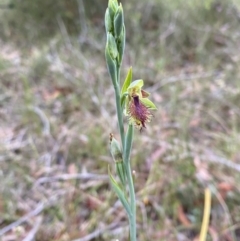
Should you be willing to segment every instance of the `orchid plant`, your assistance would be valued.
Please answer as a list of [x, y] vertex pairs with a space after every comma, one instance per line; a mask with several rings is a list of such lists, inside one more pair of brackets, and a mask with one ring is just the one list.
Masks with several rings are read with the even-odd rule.
[[[110, 133], [110, 149], [116, 168], [116, 175], [112, 174], [109, 167], [108, 170], [111, 186], [120, 200], [127, 213], [129, 221], [130, 241], [137, 241], [136, 218], [136, 200], [132, 173], [130, 157], [134, 132], [134, 126], [141, 131], [146, 127], [146, 123], [150, 121], [152, 117], [151, 111], [157, 108], [149, 98], [150, 94], [142, 89], [144, 82], [142, 79], [132, 81], [132, 70], [131, 66], [122, 87], [120, 81], [120, 70], [122, 63], [125, 45], [125, 36], [124, 13], [121, 3], [118, 4], [117, 0], [109, 0], [107, 9], [105, 15], [105, 23], [107, 39], [105, 54], [107, 66], [115, 92], [115, 98], [119, 130], [121, 138], [121, 145]], [[128, 117], [128, 127], [126, 133], [124, 127], [124, 115]]]

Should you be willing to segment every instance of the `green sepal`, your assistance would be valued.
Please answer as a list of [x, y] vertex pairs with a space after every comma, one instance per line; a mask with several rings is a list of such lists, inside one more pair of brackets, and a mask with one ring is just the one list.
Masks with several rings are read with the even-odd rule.
[[150, 109], [155, 110], [157, 109], [155, 105], [152, 101], [147, 98], [141, 98], [140, 100], [142, 103], [144, 105]]
[[134, 88], [140, 89], [138, 90], [140, 91], [144, 84], [144, 81], [141, 79], [137, 80], [136, 80], [132, 82], [128, 88], [128, 90]]
[[123, 9], [121, 3], [120, 4], [118, 8], [117, 12], [114, 18], [114, 30], [115, 38], [121, 37], [119, 36], [121, 35], [123, 28], [124, 20]]
[[130, 67], [125, 80], [122, 87], [121, 92], [121, 98], [126, 92], [127, 94], [127, 90], [130, 85], [132, 81], [132, 67]]
[[119, 58], [119, 65], [121, 65], [124, 53], [125, 45], [125, 38], [126, 40], [125, 31], [125, 25], [123, 24], [122, 32], [119, 38], [118, 46]]
[[125, 196], [123, 191], [117, 182], [112, 175], [110, 169], [109, 165], [108, 167], [108, 173], [111, 185], [116, 194], [120, 200], [122, 204], [127, 212], [129, 216], [133, 216], [132, 215], [131, 211], [130, 206]]
[[123, 187], [124, 189], [126, 185], [126, 172], [124, 164], [123, 159], [122, 159], [118, 161], [117, 160], [115, 164], [116, 168], [116, 172], [120, 180]]
[[118, 55], [118, 51], [115, 39], [113, 35], [109, 32], [107, 34], [107, 42], [106, 47], [108, 48], [110, 55], [113, 58], [111, 59], [116, 59]]
[[105, 51], [105, 55], [108, 71], [110, 75], [113, 85], [116, 86], [117, 84], [117, 73], [116, 64], [116, 60], [112, 59], [112, 58], [107, 47], [106, 47]]
[[108, 32], [112, 32], [113, 26], [113, 24], [109, 13], [109, 9], [107, 7], [105, 14], [105, 21], [106, 35]]

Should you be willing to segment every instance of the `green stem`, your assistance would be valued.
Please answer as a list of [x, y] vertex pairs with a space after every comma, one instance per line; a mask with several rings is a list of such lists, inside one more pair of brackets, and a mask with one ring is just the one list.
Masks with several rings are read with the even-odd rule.
[[116, 102], [117, 114], [118, 120], [118, 124], [121, 138], [122, 148], [124, 152], [124, 145], [125, 141], [124, 132], [123, 118], [123, 114], [121, 104], [120, 87], [119, 83], [120, 83], [120, 68], [118, 65], [117, 70], [117, 83], [114, 84], [115, 96]]
[[130, 159], [130, 153], [132, 148], [132, 144], [134, 129], [132, 124], [129, 124], [129, 125], [126, 137], [124, 151], [124, 159], [126, 170], [128, 183], [129, 187], [130, 199], [130, 206], [132, 214], [133, 215], [129, 215], [130, 229], [130, 240], [132, 241], [136, 241], [136, 202], [134, 186], [131, 168]]

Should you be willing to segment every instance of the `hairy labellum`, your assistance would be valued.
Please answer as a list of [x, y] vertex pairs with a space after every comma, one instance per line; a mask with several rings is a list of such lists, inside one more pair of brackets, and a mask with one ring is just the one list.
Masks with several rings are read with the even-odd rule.
[[129, 102], [128, 115], [130, 116], [130, 120], [141, 130], [146, 127], [146, 122], [149, 122], [152, 116], [148, 108], [143, 103], [142, 105], [140, 98], [139, 100], [139, 96], [133, 96], [131, 99], [130, 104]]

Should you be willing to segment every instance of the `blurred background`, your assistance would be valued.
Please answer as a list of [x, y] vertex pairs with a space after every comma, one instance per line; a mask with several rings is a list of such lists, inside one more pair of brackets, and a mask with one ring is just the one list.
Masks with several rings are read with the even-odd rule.
[[[105, 42], [104, 15], [108, 0], [0, 0], [0, 189], [0, 240], [5, 241], [76, 241], [127, 240], [128, 224], [124, 210], [109, 186], [107, 171], [108, 166], [114, 167], [109, 151], [109, 132], [113, 133], [118, 139], [114, 93], [106, 67], [104, 54]], [[121, 77], [123, 81], [129, 67], [133, 65], [133, 78], [145, 80], [145, 89], [151, 93], [151, 98], [158, 108], [151, 122], [143, 132], [136, 131], [132, 154], [132, 166], [135, 171], [135, 182], [137, 197], [138, 240], [197, 241], [201, 225], [204, 202], [204, 190], [207, 186], [211, 189], [213, 197], [207, 241], [235, 241], [240, 240], [240, 101], [240, 0], [218, 0], [153, 0], [131, 1], [123, 0], [127, 38]]]

